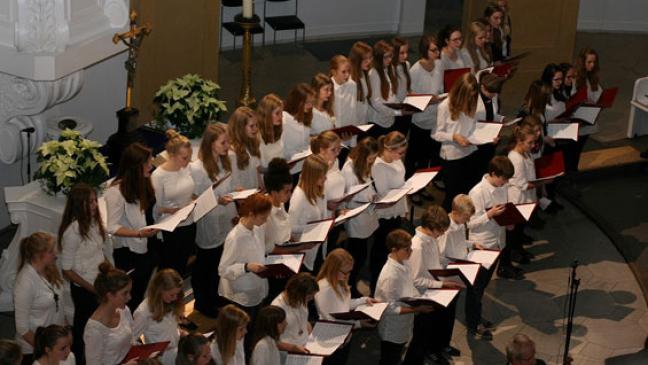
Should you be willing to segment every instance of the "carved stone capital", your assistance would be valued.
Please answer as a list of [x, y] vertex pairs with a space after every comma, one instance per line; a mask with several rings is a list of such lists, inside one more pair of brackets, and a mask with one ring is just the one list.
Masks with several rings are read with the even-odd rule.
[[69, 0], [17, 0], [17, 20], [15, 24], [15, 47], [19, 52], [37, 54], [55, 54], [64, 51], [69, 42], [69, 29], [68, 20], [66, 17], [66, 8], [70, 7]]
[[99, 0], [104, 2], [102, 7], [105, 15], [108, 18], [111, 28], [122, 28], [126, 26], [129, 22], [129, 4], [127, 0]]

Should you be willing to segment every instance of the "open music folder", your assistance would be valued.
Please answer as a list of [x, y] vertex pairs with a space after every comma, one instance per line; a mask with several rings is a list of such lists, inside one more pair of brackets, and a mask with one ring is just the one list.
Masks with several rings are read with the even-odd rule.
[[424, 171], [418, 171], [413, 174], [403, 185], [402, 189], [410, 189], [407, 193], [409, 195], [413, 194], [419, 191], [427, 186], [434, 178], [438, 174], [440, 167], [435, 168], [437, 169], [432, 169]]
[[385, 103], [385, 106], [397, 110], [402, 110], [415, 113], [424, 111], [429, 105], [438, 104], [448, 96], [445, 94], [438, 96], [431, 94], [408, 94], [402, 103]]
[[276, 277], [288, 277], [298, 273], [304, 259], [304, 253], [299, 253], [297, 254], [270, 254], [266, 257], [264, 265], [267, 269], [255, 274], [263, 278]]
[[284, 365], [321, 365], [323, 361], [323, 357], [315, 355], [293, 354], [288, 354], [285, 361]]
[[131, 346], [131, 347], [127, 354], [121, 363], [125, 363], [132, 359], [136, 358], [142, 361], [147, 359], [156, 357], [163, 352], [169, 345], [170, 341], [165, 341], [163, 342], [153, 343], [149, 344], [135, 345]]
[[139, 230], [150, 229], [156, 229], [171, 232], [173, 232], [178, 225], [183, 221], [187, 219], [194, 209], [197, 202], [192, 202], [187, 205], [174, 213], [165, 217], [159, 222], [155, 224], [146, 226]]
[[412, 189], [408, 188], [399, 188], [397, 189], [393, 189], [387, 192], [382, 198], [375, 202], [376, 205], [376, 209], [381, 209], [396, 203], [407, 195], [407, 193]]
[[446, 308], [458, 294], [460, 290], [458, 289], [427, 289], [422, 295], [415, 297], [407, 297], [399, 299], [399, 301], [414, 307], [423, 305]]
[[312, 152], [309, 147], [307, 150], [299, 152], [296, 153], [291, 156], [288, 162], [289, 166], [297, 163], [305, 159], [312, 154]]
[[338, 199], [332, 200], [329, 202], [338, 202], [347, 201], [355, 195], [364, 190], [370, 186], [372, 182], [370, 180], [369, 182], [362, 184], [355, 185], [349, 188], [349, 191], [342, 197]]
[[311, 333], [305, 346], [310, 352], [311, 355], [315, 355], [328, 356], [334, 353], [338, 348], [344, 344], [349, 336], [350, 336], [353, 325], [348, 323], [325, 321], [317, 321]]
[[232, 192], [227, 195], [231, 196], [233, 200], [243, 200], [256, 193], [260, 191], [257, 187], [252, 189], [247, 189], [245, 190]]
[[556, 139], [570, 139], [576, 141], [578, 140], [579, 123], [572, 123], [552, 122], [548, 122], [547, 125], [547, 136]]
[[372, 203], [366, 203], [362, 205], [352, 209], [350, 209], [339, 215], [335, 220], [335, 224], [336, 226], [343, 223], [347, 220], [352, 218], [358, 215], [367, 209]]
[[493, 265], [499, 257], [501, 252], [499, 250], [485, 249], [481, 250], [477, 249], [469, 252], [466, 259], [469, 261], [480, 264], [484, 269], [489, 270]]
[[563, 175], [565, 172], [564, 156], [562, 151], [555, 151], [557, 152], [550, 153], [536, 160], [535, 161], [535, 165], [536, 179], [530, 182], [546, 180], [555, 178]]
[[463, 74], [470, 73], [471, 69], [469, 68], [461, 68], [457, 69], [444, 70], [444, 78], [443, 83], [445, 92], [449, 92], [454, 84]]
[[502, 123], [494, 121], [478, 121], [475, 125], [473, 132], [468, 138], [469, 142], [475, 145], [481, 145], [495, 142], [494, 139], [498, 137], [503, 125]]
[[509, 202], [505, 205], [505, 209], [502, 214], [492, 217], [500, 226], [507, 226], [525, 223], [529, 220], [537, 205], [537, 203], [533, 203], [515, 204]]
[[367, 131], [373, 127], [373, 124], [365, 124], [361, 125], [349, 125], [337, 128], [332, 129], [330, 130], [334, 132], [340, 136], [346, 134], [352, 135], [356, 135], [367, 132]]
[[450, 280], [457, 282], [461, 282], [471, 286], [473, 285], [479, 272], [481, 265], [477, 263], [453, 263], [455, 262], [447, 264], [446, 269], [433, 270], [429, 270], [430, 274], [437, 280], [443, 281]]
[[335, 319], [342, 320], [370, 320], [379, 321], [383, 313], [386, 309], [390, 303], [375, 303], [370, 305], [366, 304], [359, 305], [356, 309], [348, 312], [332, 313], [331, 314]]

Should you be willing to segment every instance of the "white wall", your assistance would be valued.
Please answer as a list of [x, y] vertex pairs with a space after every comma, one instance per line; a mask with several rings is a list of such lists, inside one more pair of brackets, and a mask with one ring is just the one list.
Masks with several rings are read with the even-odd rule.
[[581, 0], [580, 3], [577, 30], [582, 31], [599, 31], [604, 32], [608, 31], [629, 32], [648, 32], [648, 1], [644, 0]]

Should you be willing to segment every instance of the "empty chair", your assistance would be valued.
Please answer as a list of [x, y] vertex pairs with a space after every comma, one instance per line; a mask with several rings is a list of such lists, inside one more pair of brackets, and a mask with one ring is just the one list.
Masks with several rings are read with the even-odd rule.
[[[222, 0], [221, 3], [220, 19], [221, 23], [221, 27], [225, 29], [233, 35], [234, 41], [233, 46], [236, 50], [236, 37], [244, 35], [244, 30], [242, 26], [237, 22], [233, 20], [228, 22], [224, 22], [224, 12], [225, 8], [242, 8], [242, 0]], [[255, 34], [264, 34], [264, 28], [257, 22], [251, 30], [252, 36], [253, 38]], [[222, 37], [223, 33], [221, 30], [220, 37], [220, 42], [222, 45]]]
[[627, 137], [630, 138], [637, 136], [648, 134], [648, 77], [644, 77], [636, 80], [634, 86], [632, 99], [630, 103], [630, 113], [628, 125]]
[[264, 0], [264, 17], [265, 21], [273, 30], [273, 45], [276, 41], [276, 32], [286, 30], [294, 30], [294, 34], [295, 44], [297, 41], [297, 32], [300, 28], [302, 31], [302, 43], [305, 38], [305, 25], [298, 17], [298, 0], [294, 0], [295, 4], [294, 10], [294, 14], [281, 15], [277, 16], [267, 16], [267, 9], [269, 4], [274, 3], [287, 2], [292, 0]]

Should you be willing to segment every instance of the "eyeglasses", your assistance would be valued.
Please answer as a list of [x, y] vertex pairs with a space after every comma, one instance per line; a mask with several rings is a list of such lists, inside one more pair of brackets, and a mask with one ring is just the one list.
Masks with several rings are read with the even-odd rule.
[[430, 52], [438, 53], [439, 51], [439, 49], [435, 47], [436, 48], [428, 49], [429, 53]]
[[459, 38], [451, 38], [450, 41], [455, 42], [461, 41], [464, 39], [461, 37], [457, 37]]
[[339, 270], [339, 272], [345, 276], [349, 275], [351, 272], [351, 270], [347, 271], [345, 271]]

